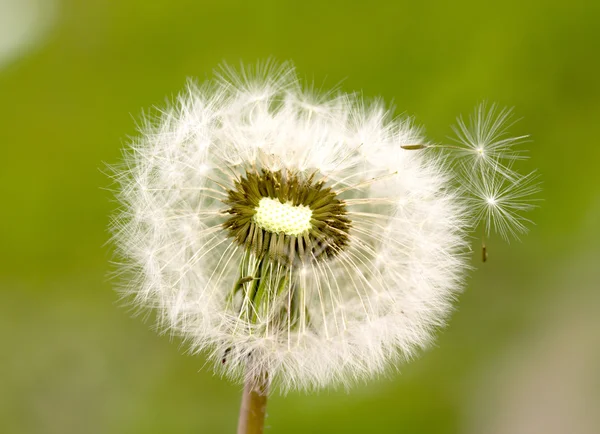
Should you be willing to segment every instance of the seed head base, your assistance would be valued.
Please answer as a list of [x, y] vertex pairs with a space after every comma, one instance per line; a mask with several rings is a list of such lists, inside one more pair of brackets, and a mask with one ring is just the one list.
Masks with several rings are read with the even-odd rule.
[[[259, 257], [267, 256], [269, 259], [290, 264], [298, 262], [302, 264], [314, 260], [322, 260], [336, 255], [348, 245], [351, 222], [347, 216], [346, 204], [331, 187], [326, 187], [323, 180], [315, 181], [316, 171], [305, 177], [290, 171], [275, 171], [263, 170], [259, 172], [252, 170], [234, 182], [235, 187], [227, 192], [228, 196], [223, 202], [229, 206], [226, 212], [232, 216], [223, 224], [230, 236], [240, 245], [245, 247]], [[272, 216], [267, 217], [269, 207], [282, 221], [276, 222]], [[292, 217], [297, 220], [291, 222]]]

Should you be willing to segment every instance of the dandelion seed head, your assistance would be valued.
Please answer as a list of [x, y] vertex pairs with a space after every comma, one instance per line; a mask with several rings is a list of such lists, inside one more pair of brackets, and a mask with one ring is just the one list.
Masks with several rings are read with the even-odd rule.
[[[468, 232], [474, 213], [508, 233], [515, 227], [513, 210], [524, 210], [528, 205], [519, 201], [528, 188], [523, 180], [517, 188], [489, 181], [489, 177], [470, 177], [462, 189], [451, 188], [454, 175], [446, 157], [423, 151], [428, 142], [411, 119], [395, 118], [382, 102], [366, 103], [357, 94], [321, 93], [300, 84], [292, 65], [268, 63], [236, 70], [225, 66], [214, 80], [200, 85], [191, 83], [175, 102], [155, 115], [147, 115], [121, 167], [116, 170], [121, 208], [113, 223], [114, 237], [127, 279], [121, 291], [139, 306], [156, 310], [160, 328], [183, 338], [193, 354], [203, 353], [219, 373], [239, 382], [267, 375], [282, 391], [351, 384], [380, 374], [415, 355], [430, 344], [437, 329], [445, 324], [456, 294], [461, 290], [468, 248]], [[490, 134], [483, 134], [481, 156], [504, 145], [490, 146]], [[482, 207], [480, 198], [495, 198], [494, 206]]]

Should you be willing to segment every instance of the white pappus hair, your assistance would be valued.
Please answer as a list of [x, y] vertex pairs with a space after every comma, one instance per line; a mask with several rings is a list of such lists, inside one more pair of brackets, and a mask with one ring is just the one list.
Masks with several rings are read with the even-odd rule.
[[431, 342], [434, 330], [444, 324], [467, 267], [465, 256], [472, 213], [451, 181], [454, 175], [444, 156], [426, 149], [427, 141], [409, 119], [395, 119], [382, 103], [366, 104], [358, 95], [340, 94], [317, 95], [303, 88], [290, 64], [270, 65], [234, 71], [227, 69], [214, 80], [200, 86], [191, 84], [175, 103], [143, 125], [141, 136], [132, 143], [123, 167], [115, 169], [122, 209], [113, 222], [114, 239], [128, 279], [122, 290], [139, 306], [156, 309], [161, 328], [185, 338], [193, 352], [205, 352], [217, 371], [235, 380], [247, 380], [266, 374], [283, 391], [349, 384], [383, 372], [395, 363], [410, 358]]

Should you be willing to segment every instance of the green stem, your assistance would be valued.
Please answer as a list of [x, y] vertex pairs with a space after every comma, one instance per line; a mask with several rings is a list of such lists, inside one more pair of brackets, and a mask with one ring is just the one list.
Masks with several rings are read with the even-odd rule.
[[246, 382], [243, 394], [238, 424], [237, 434], [262, 434], [264, 429], [264, 425], [266, 410], [268, 387], [266, 375], [259, 378], [251, 379]]

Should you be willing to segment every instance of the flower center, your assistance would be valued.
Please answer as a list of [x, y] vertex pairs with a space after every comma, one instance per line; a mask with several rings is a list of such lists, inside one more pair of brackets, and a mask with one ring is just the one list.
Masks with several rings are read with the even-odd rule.
[[267, 197], [263, 197], [255, 209], [256, 212], [253, 217], [253, 221], [262, 229], [272, 233], [283, 233], [290, 236], [298, 236], [307, 232], [311, 227], [310, 221], [313, 213], [309, 206], [301, 205], [294, 206], [291, 202], [282, 203], [278, 200]]
[[316, 172], [307, 175], [289, 171], [257, 171], [251, 170], [237, 180], [233, 188], [228, 191], [228, 198], [222, 201], [230, 207], [225, 212], [231, 216], [222, 224], [229, 234], [237, 243], [260, 257], [266, 256], [275, 260], [290, 263], [325, 259], [336, 255], [345, 248], [349, 241], [350, 221], [347, 217], [346, 204], [331, 187], [326, 187], [324, 181], [315, 181]]

